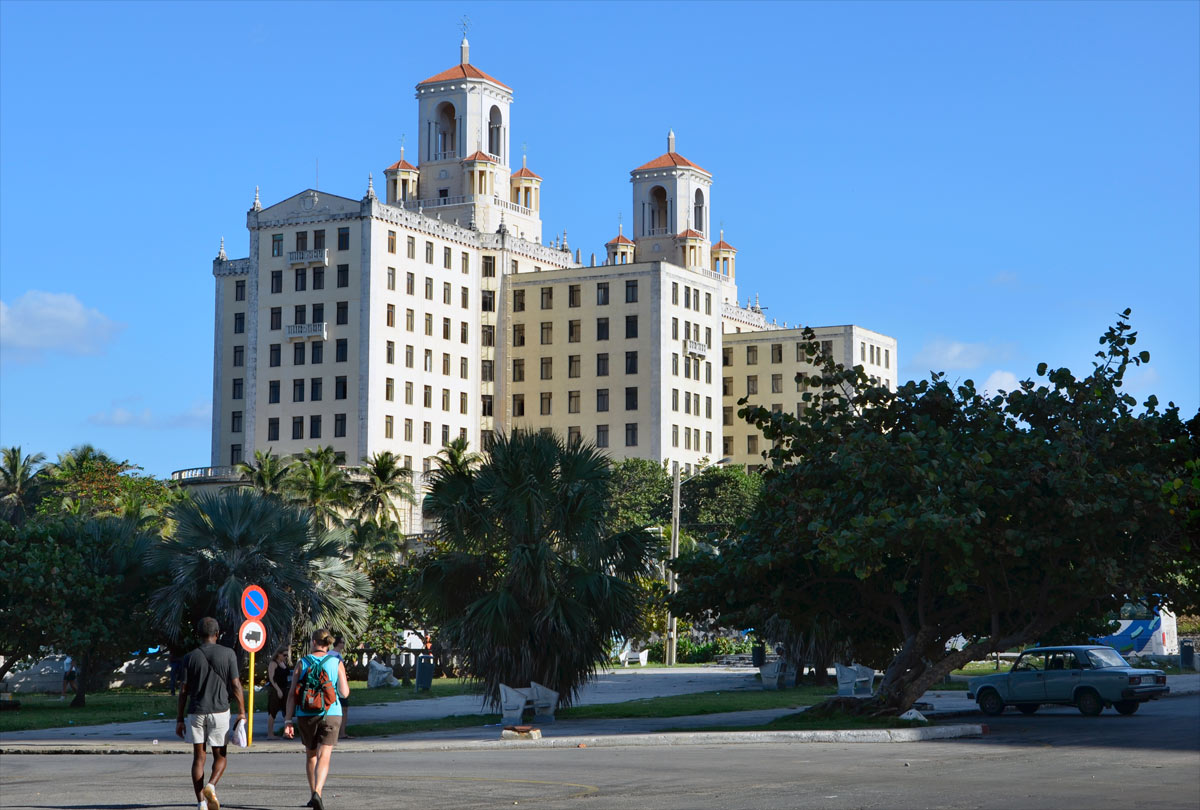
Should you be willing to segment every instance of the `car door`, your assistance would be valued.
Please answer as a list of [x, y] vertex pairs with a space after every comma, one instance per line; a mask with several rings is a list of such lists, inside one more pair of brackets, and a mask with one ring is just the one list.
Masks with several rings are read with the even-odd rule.
[[1045, 701], [1045, 654], [1039, 651], [1022, 654], [1014, 665], [1009, 674], [1009, 701], [1033, 703]]
[[1080, 681], [1082, 671], [1074, 652], [1067, 650], [1048, 651], [1046, 655], [1046, 668], [1043, 680], [1045, 692], [1045, 696], [1048, 701], [1063, 702], [1071, 701], [1076, 687]]

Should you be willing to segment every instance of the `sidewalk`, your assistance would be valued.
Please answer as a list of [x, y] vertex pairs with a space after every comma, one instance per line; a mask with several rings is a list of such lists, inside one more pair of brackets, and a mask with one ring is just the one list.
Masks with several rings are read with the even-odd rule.
[[[895, 741], [977, 735], [983, 732], [976, 721], [983, 716], [962, 690], [930, 690], [921, 700], [933, 708], [921, 711], [930, 719], [970, 718], [968, 725], [907, 729], [804, 732], [691, 732], [687, 730], [728, 725], [761, 725], [797, 710], [788, 708], [734, 712], [685, 717], [563, 720], [540, 726], [544, 739], [538, 744], [527, 741], [499, 741], [499, 725], [483, 725], [443, 731], [417, 732], [393, 737], [355, 739], [339, 742], [338, 751], [445, 750], [525, 746], [529, 745], [560, 746], [719, 744], [734, 742], [795, 741], [847, 742], [852, 741]], [[174, 718], [140, 722], [7, 733], [0, 736], [0, 753], [189, 753], [191, 748], [174, 736]], [[683, 667], [671, 669], [620, 669], [602, 673], [582, 691], [577, 705], [593, 705], [706, 691], [752, 691], [760, 689], [755, 671], [745, 668]], [[488, 713], [477, 696], [458, 696], [375, 705], [352, 705], [352, 724], [421, 719]], [[265, 740], [265, 716], [256, 715], [254, 753], [295, 753], [298, 742]], [[1167, 677], [1172, 696], [1200, 694], [1200, 674]]]

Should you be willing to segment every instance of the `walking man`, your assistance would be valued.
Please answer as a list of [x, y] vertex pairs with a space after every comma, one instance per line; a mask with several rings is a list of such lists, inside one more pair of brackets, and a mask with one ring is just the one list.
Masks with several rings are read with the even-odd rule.
[[349, 697], [350, 691], [344, 665], [340, 657], [329, 652], [334, 640], [329, 630], [320, 629], [311, 636], [313, 652], [297, 662], [289, 689], [284, 731], [284, 735], [291, 740], [298, 724], [306, 755], [306, 772], [311, 793], [309, 805], [317, 810], [325, 810], [322, 794], [328, 775], [333, 748], [337, 742], [342, 719], [341, 698]]
[[[177, 735], [193, 745], [192, 780], [199, 810], [219, 810], [220, 805], [216, 792], [216, 786], [226, 768], [226, 737], [230, 727], [230, 696], [235, 701], [238, 713], [232, 720], [245, 715], [244, 697], [236, 657], [232, 649], [216, 644], [220, 629], [216, 619], [207, 616], [199, 622], [196, 630], [202, 644], [186, 656], [184, 662], [185, 678], [180, 690], [176, 730]], [[213, 759], [211, 778], [205, 784], [206, 745], [212, 747]]]

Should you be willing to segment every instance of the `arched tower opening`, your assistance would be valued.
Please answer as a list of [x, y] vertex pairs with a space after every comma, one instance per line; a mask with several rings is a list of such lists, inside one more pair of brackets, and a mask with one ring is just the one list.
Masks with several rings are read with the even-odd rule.
[[693, 228], [698, 231], [703, 233], [707, 233], [706, 220], [706, 212], [704, 194], [703, 190], [697, 189], [694, 196], [693, 211]]
[[490, 109], [488, 124], [487, 152], [503, 162], [503, 116], [498, 106], [494, 105]]
[[457, 157], [457, 119], [455, 107], [449, 102], [444, 102], [438, 105], [436, 113], [436, 146], [434, 160], [442, 160]]
[[648, 233], [651, 235], [667, 233], [669, 218], [669, 202], [665, 188], [661, 186], [654, 186], [651, 190], [649, 196], [649, 226]]

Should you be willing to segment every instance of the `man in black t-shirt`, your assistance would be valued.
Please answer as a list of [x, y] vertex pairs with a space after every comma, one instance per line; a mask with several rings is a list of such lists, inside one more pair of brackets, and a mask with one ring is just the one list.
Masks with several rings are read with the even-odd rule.
[[[238, 713], [232, 720], [245, 716], [244, 699], [237, 660], [233, 650], [216, 643], [220, 630], [216, 619], [205, 617], [196, 628], [202, 644], [186, 656], [184, 663], [186, 677], [179, 694], [176, 735], [193, 744], [192, 782], [200, 810], [220, 810], [215, 787], [226, 767], [226, 736], [230, 726], [230, 696], [237, 705]], [[211, 778], [206, 784], [204, 778], [206, 744], [212, 747], [213, 759]]]

